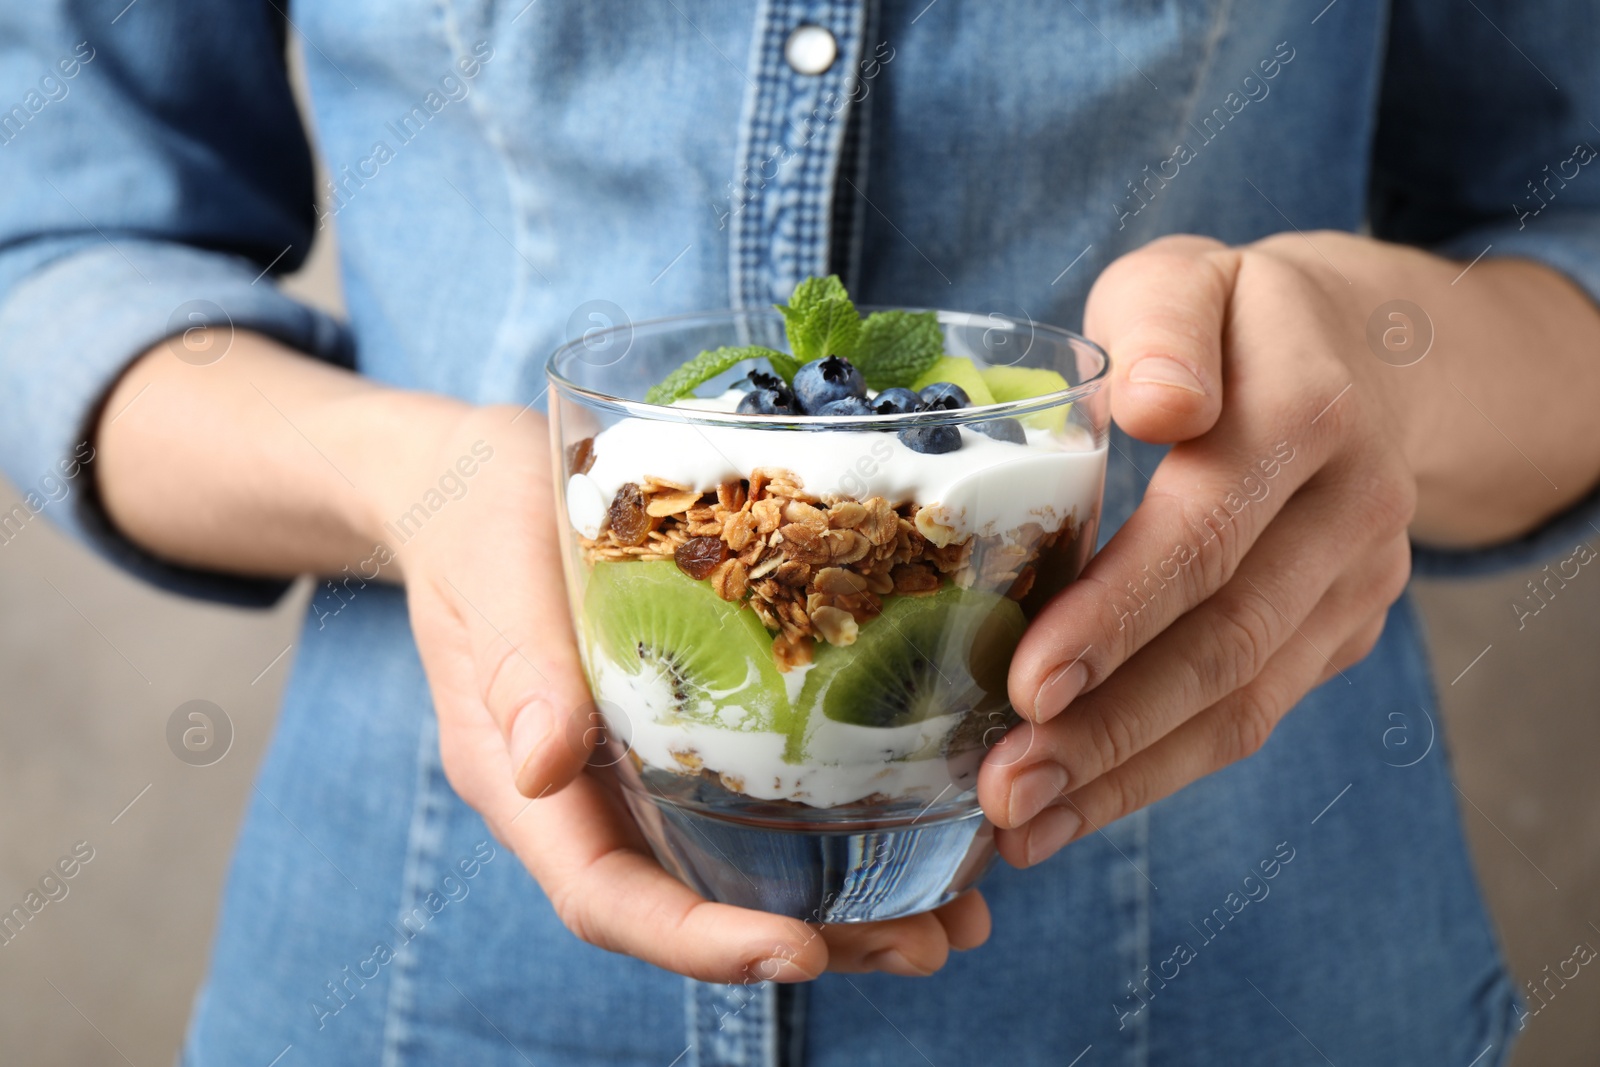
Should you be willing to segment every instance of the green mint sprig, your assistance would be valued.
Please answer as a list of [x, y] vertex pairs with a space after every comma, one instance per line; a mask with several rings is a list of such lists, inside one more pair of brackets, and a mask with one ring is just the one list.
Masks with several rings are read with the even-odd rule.
[[908, 387], [930, 369], [944, 355], [944, 338], [934, 312], [893, 311], [873, 312], [862, 323], [857, 345], [856, 365], [870, 388], [880, 390], [895, 387]]
[[666, 405], [692, 394], [699, 385], [747, 360], [765, 359], [776, 368], [780, 361], [789, 359], [785, 355], [763, 346], [724, 347], [704, 351], [680, 366], [645, 394], [646, 403]]
[[[784, 316], [786, 331], [796, 366], [830, 355], [838, 355], [848, 359], [854, 357], [861, 326], [861, 319], [838, 277], [831, 275], [824, 278], [809, 278], [797, 286], [788, 305], [774, 305]], [[793, 375], [785, 375], [786, 381]]]
[[862, 373], [867, 385], [875, 390], [912, 385], [943, 356], [943, 335], [934, 312], [891, 311], [875, 312], [862, 319], [837, 275], [808, 278], [796, 287], [787, 305], [774, 305], [784, 316], [786, 333], [792, 355], [761, 346], [724, 347], [703, 352], [684, 364], [646, 394], [647, 403], [668, 404], [692, 394], [698, 386], [746, 360], [763, 359], [788, 384], [802, 364], [834, 354], [851, 360]]

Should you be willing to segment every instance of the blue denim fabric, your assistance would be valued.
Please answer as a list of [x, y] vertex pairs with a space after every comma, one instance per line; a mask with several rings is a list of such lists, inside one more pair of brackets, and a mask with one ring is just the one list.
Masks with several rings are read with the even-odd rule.
[[[1072, 326], [1097, 271], [1155, 236], [1187, 230], [1238, 243], [1288, 228], [1359, 227], [1462, 257], [1520, 255], [1547, 262], [1600, 296], [1600, 177], [1571, 161], [1578, 143], [1598, 143], [1600, 19], [1556, 1], [1346, 0], [1325, 7], [1250, 0], [935, 0], [674, 0], [670, 3], [365, 0], [283, 5], [44, 0], [0, 9], [0, 462], [26, 490], [72, 458], [120, 366], [165, 335], [184, 301], [209, 299], [232, 321], [385, 381], [481, 401], [536, 401], [545, 352], [592, 323], [585, 303], [608, 300], [633, 318], [782, 299], [802, 276], [838, 267], [861, 302], [994, 310]], [[441, 775], [431, 710], [398, 592], [369, 585], [335, 616], [313, 605], [237, 856], [184, 1060], [195, 1065], [253, 1063], [770, 1064], [802, 1042], [806, 1063], [1383, 1064], [1502, 1063], [1515, 1005], [1463, 849], [1419, 633], [1404, 600], [1369, 660], [1305, 698], [1259, 754], [1089, 838], [1034, 871], [997, 870], [985, 883], [996, 918], [994, 939], [929, 980], [827, 976], [796, 994], [695, 984], [577, 942]], [[288, 33], [304, 36], [317, 137], [329, 167], [350, 322], [341, 325], [278, 294], [271, 278], [301, 263], [315, 229], [310, 161], [280, 61]], [[269, 603], [283, 586], [190, 571], [150, 559], [108, 527], [83, 476], [3, 527], [7, 543], [43, 514], [130, 570], [172, 590], [243, 603]], [[1457, 574], [1570, 550], [1600, 509], [1593, 496], [1519, 543], [1482, 553], [1417, 552], [1418, 568]], [[1117, 434], [1108, 477], [1104, 535], [1126, 520], [1163, 453]], [[803, 21], [829, 27], [841, 53], [824, 75], [799, 75], [784, 65], [782, 42]]]

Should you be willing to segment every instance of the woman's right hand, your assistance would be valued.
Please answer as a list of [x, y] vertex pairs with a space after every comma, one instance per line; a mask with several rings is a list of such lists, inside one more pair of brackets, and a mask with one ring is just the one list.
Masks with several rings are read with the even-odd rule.
[[304, 356], [242, 329], [219, 338], [204, 330], [157, 346], [131, 365], [107, 398], [96, 438], [95, 476], [109, 516], [129, 538], [162, 556], [198, 567], [263, 575], [338, 574], [347, 566], [369, 579], [377, 543], [380, 580], [404, 580], [414, 632], [436, 706], [444, 767], [453, 786], [529, 869], [566, 925], [584, 940], [699, 979], [720, 982], [808, 980], [826, 969], [928, 974], [942, 966], [950, 949], [974, 948], [989, 934], [988, 908], [974, 891], [932, 913], [877, 924], [820, 926], [704, 900], [661, 868], [612, 791], [613, 771], [585, 766], [597, 730], [571, 627], [558, 541], [547, 423], [540, 413], [509, 407], [472, 408], [449, 398], [392, 389]]
[[602, 727], [584, 678], [571, 626], [558, 537], [549, 435], [543, 415], [511, 407], [473, 408], [446, 434], [433, 460], [401, 475], [380, 506], [379, 515], [400, 516], [462, 461], [475, 470], [458, 499], [450, 499], [395, 554], [438, 716], [443, 764], [452, 785], [531, 871], [566, 926], [585, 941], [702, 980], [725, 983], [809, 980], [826, 969], [926, 975], [942, 967], [950, 949], [974, 948], [989, 936], [989, 914], [981, 896], [973, 891], [932, 913], [872, 924], [820, 925], [707, 901], [659, 866], [617, 795], [612, 771], [585, 764]]

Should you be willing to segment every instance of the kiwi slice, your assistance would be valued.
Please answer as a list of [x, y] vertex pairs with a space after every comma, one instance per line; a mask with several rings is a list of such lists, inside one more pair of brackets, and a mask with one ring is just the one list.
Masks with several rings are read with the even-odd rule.
[[683, 720], [738, 730], [786, 731], [790, 715], [786, 691], [772, 658], [772, 638], [751, 611], [721, 599], [708, 584], [688, 577], [671, 561], [597, 562], [593, 567], [584, 601], [585, 624], [592, 645], [631, 675], [649, 673], [670, 685], [674, 700], [672, 715]]
[[911, 388], [916, 391], [938, 382], [949, 382], [959, 386], [966, 392], [973, 406], [989, 405], [996, 402], [973, 360], [947, 355], [942, 357], [914, 382]]
[[[997, 403], [1028, 399], [1068, 389], [1070, 385], [1060, 373], [1049, 369], [1006, 366], [988, 366], [981, 370], [981, 376]], [[1058, 429], [1064, 424], [1070, 404], [1027, 415], [1022, 420], [1029, 426], [1047, 429]]]
[[[881, 615], [863, 625], [854, 644], [843, 647], [819, 645], [800, 697], [800, 708], [817, 708], [830, 720], [870, 727], [897, 727], [944, 715], [992, 709], [1006, 704], [1006, 678], [1012, 654], [1027, 624], [1018, 604], [997, 594], [948, 585], [932, 597], [894, 596], [887, 598]], [[791, 752], [804, 749], [804, 739], [791, 732]], [[796, 715], [795, 731], [806, 731], [806, 716]]]

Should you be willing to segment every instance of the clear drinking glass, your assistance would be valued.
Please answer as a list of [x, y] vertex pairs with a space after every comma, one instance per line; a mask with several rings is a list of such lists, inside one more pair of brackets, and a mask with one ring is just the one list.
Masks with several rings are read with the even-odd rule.
[[[662, 864], [709, 899], [819, 922], [873, 921], [931, 910], [975, 884], [994, 857], [992, 830], [976, 802], [975, 778], [985, 752], [1017, 720], [1005, 693], [1011, 655], [1028, 619], [1080, 572], [1096, 541], [1107, 449], [1106, 354], [1067, 330], [995, 316], [939, 311], [947, 352], [1027, 383], [1059, 374], [1066, 387], [1025, 399], [959, 410], [840, 418], [750, 415], [643, 402], [646, 391], [703, 349], [756, 344], [785, 351], [783, 317], [770, 309], [696, 314], [593, 331], [555, 351], [548, 368], [561, 537], [574, 624], [606, 739], [597, 761], [612, 765], [630, 810]], [[906, 447], [897, 431], [913, 427], [955, 427], [962, 447], [935, 455]], [[701, 398], [722, 395], [757, 365], [750, 362], [699, 387]], [[1026, 441], [997, 439], [972, 428], [995, 419], [1015, 419]]]

